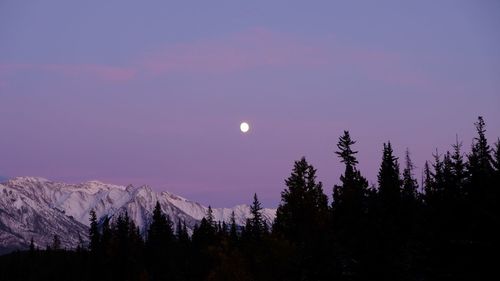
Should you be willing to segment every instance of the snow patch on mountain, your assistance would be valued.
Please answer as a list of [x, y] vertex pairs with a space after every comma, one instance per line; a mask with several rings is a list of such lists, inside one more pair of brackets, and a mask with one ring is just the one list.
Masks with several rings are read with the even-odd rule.
[[[38, 246], [43, 247], [49, 245], [56, 234], [61, 238], [62, 246], [68, 248], [76, 247], [79, 240], [88, 241], [87, 235], [89, 222], [89, 212], [94, 209], [100, 221], [107, 217], [114, 218], [117, 214], [127, 211], [130, 217], [140, 229], [144, 233], [150, 223], [153, 210], [158, 200], [163, 211], [171, 218], [175, 227], [179, 221], [184, 221], [191, 232], [194, 227], [207, 213], [208, 207], [169, 192], [155, 192], [147, 185], [138, 187], [107, 184], [96, 180], [78, 184], [69, 184], [36, 177], [17, 177], [0, 184], [0, 251], [7, 249], [26, 248], [32, 237]], [[250, 207], [246, 205], [238, 205], [232, 208], [213, 208], [214, 217], [216, 221], [229, 221], [231, 214], [234, 210], [237, 224], [244, 225], [246, 220], [250, 215]], [[263, 216], [270, 225], [275, 217], [276, 209], [263, 209]]]

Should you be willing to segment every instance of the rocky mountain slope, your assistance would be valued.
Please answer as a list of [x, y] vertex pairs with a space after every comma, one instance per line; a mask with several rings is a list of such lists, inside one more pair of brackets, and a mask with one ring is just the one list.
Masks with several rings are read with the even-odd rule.
[[[150, 222], [152, 211], [157, 201], [161, 204], [163, 212], [170, 216], [175, 226], [179, 220], [186, 222], [189, 232], [207, 214], [207, 207], [168, 192], [156, 192], [147, 186], [136, 187], [107, 184], [97, 181], [91, 181], [79, 184], [71, 184], [50, 181], [42, 178], [28, 177], [17, 177], [0, 184], [0, 253], [4, 253], [13, 249], [23, 249], [28, 247], [31, 237], [39, 248], [43, 248], [51, 244], [54, 235], [58, 235], [64, 248], [75, 248], [80, 241], [86, 242], [88, 238], [89, 213], [93, 208], [100, 220], [107, 216], [112, 217], [126, 210], [131, 218], [144, 232]], [[237, 224], [243, 225], [250, 214], [250, 209], [248, 205], [239, 205], [232, 208], [214, 208], [213, 213], [216, 221], [229, 221], [231, 211], [235, 212]], [[270, 223], [275, 219], [275, 209], [263, 209], [263, 216]]]

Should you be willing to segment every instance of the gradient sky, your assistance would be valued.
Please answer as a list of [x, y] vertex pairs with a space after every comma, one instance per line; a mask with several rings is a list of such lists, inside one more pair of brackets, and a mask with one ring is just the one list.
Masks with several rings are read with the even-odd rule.
[[[333, 152], [338, 138], [346, 128], [356, 140], [362, 173], [375, 183], [383, 141], [391, 140], [397, 155], [402, 156], [408, 146], [419, 169], [436, 148], [443, 153], [453, 143], [457, 133], [468, 152], [475, 131], [473, 124], [479, 114], [485, 117], [491, 143], [500, 135], [500, 1], [297, 1], [35, 1], [1, 0], [0, 5], [0, 176], [39, 176], [69, 182], [78, 182], [96, 179], [117, 184], [151, 185], [155, 190], [167, 190], [196, 201], [220, 207], [249, 202], [256, 191], [266, 207], [276, 206], [294, 161], [304, 155], [316, 167], [326, 193], [330, 194], [343, 169]], [[251, 133], [243, 135], [238, 128], [242, 119], [251, 123]]]

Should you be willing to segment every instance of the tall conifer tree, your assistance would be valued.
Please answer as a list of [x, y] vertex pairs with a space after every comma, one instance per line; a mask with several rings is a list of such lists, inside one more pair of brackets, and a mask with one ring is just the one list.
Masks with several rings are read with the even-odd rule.
[[164, 249], [171, 242], [173, 237], [173, 233], [172, 224], [169, 218], [162, 212], [160, 203], [157, 202], [153, 211], [152, 222], [148, 230], [147, 243], [151, 249], [157, 248]]
[[99, 232], [96, 214], [94, 210], [90, 210], [90, 223], [89, 234], [90, 242], [89, 247], [91, 252], [93, 253], [97, 253], [98, 251], [99, 246], [101, 238], [100, 232]]
[[311, 235], [308, 235], [316, 229], [323, 227], [326, 220], [328, 209], [327, 197], [324, 195], [321, 182], [316, 183], [316, 171], [313, 166], [308, 163], [304, 157], [300, 160], [295, 162], [293, 170], [289, 178], [285, 180], [287, 188], [281, 192], [281, 202], [277, 210], [276, 218], [273, 227], [273, 231], [280, 234], [293, 241], [299, 242], [310, 239]]
[[424, 165], [423, 176], [423, 181], [422, 183], [424, 192], [427, 199], [432, 196], [434, 189], [434, 185], [433, 176], [428, 161], [426, 161]]
[[[338, 220], [344, 220], [349, 223], [353, 224], [355, 221], [359, 221], [366, 211], [366, 203], [368, 192], [368, 182], [361, 174], [357, 167], [358, 162], [355, 155], [359, 152], [353, 150], [352, 147], [357, 141], [352, 140], [348, 131], [344, 131], [344, 134], [339, 139], [337, 146], [338, 150], [335, 152], [345, 165], [344, 173], [340, 177], [341, 185], [334, 186], [333, 191], [333, 199], [332, 206], [335, 224], [342, 223]], [[340, 227], [339, 224], [333, 227]]]
[[461, 197], [463, 196], [464, 190], [464, 186], [466, 178], [466, 167], [461, 150], [462, 148], [462, 143], [460, 143], [457, 136], [456, 143], [452, 145], [453, 151], [451, 157], [451, 165], [453, 176], [453, 183], [456, 187], [457, 191]]
[[416, 179], [413, 176], [414, 165], [413, 164], [410, 157], [410, 153], [408, 149], [407, 148], [405, 155], [405, 167], [403, 171], [403, 186], [402, 190], [403, 194], [403, 197], [410, 200], [415, 200], [417, 197], [418, 184]]
[[500, 175], [500, 138], [496, 141], [495, 145], [493, 161], [493, 166], [495, 171], [497, 175], [497, 177], [499, 173]]
[[393, 150], [390, 142], [384, 144], [382, 161], [378, 176], [379, 194], [384, 205], [389, 206], [393, 206], [399, 202], [401, 191], [401, 181], [400, 177], [399, 170], [398, 158], [393, 155]]
[[230, 222], [230, 232], [229, 234], [231, 241], [236, 242], [238, 239], [237, 227], [235, 214], [233, 209], [232, 213], [231, 211]]
[[490, 178], [493, 172], [491, 152], [491, 148], [488, 144], [486, 136], [486, 126], [483, 118], [480, 115], [477, 122], [475, 123], [477, 135], [474, 139], [474, 142], [472, 146], [471, 152], [468, 156], [468, 161], [467, 170], [469, 174], [469, 179], [467, 191], [474, 199], [483, 198], [483, 199], [487, 197], [488, 190], [491, 186]]
[[264, 226], [265, 222], [262, 217], [262, 208], [261, 204], [258, 199], [257, 195], [255, 192], [253, 199], [252, 205], [250, 207], [251, 218], [248, 220], [246, 228], [247, 233], [253, 238], [255, 239], [259, 239], [264, 233]]

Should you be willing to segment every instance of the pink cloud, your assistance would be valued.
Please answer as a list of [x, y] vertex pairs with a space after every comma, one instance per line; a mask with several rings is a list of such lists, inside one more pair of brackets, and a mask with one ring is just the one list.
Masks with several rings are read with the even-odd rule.
[[253, 69], [261, 67], [272, 68], [301, 68], [314, 69], [326, 72], [339, 73], [350, 71], [364, 79], [379, 81], [383, 83], [405, 85], [423, 85], [429, 82], [422, 73], [417, 71], [399, 54], [384, 50], [374, 50], [367, 48], [354, 48], [335, 38], [320, 38], [305, 40], [286, 34], [276, 32], [261, 28], [255, 28], [224, 37], [207, 39], [184, 43], [178, 43], [165, 46], [147, 54], [139, 60], [138, 67], [147, 74], [158, 75], [173, 73], [185, 73], [194, 74], [202, 72], [215, 73], [223, 73]]
[[367, 48], [349, 46], [337, 38], [320, 38], [305, 40], [287, 34], [276, 32], [263, 28], [254, 28], [227, 36], [197, 40], [190, 42], [168, 44], [153, 51], [140, 56], [125, 67], [119, 67], [101, 64], [0, 64], [0, 78], [7, 73], [13, 73], [27, 70], [49, 72], [72, 76], [84, 76], [114, 82], [128, 81], [135, 78], [141, 73], [145, 77], [163, 75], [171, 73], [183, 73], [193, 75], [201, 73], [227, 73], [262, 68], [297, 68], [310, 69], [335, 74], [340, 74], [346, 71], [362, 79], [378, 81], [389, 84], [419, 86], [425, 85], [430, 83], [426, 76], [412, 67], [411, 61], [406, 60], [404, 56], [385, 50], [375, 50]]
[[14, 73], [22, 71], [34, 71], [51, 72], [64, 75], [73, 76], [80, 76], [82, 75], [107, 81], [126, 81], [134, 78], [136, 74], [136, 70], [132, 68], [122, 67], [118, 67], [96, 64], [0, 64], [0, 75], [5, 75], [10, 73]]
[[86, 74], [94, 76], [103, 80], [112, 81], [126, 81], [132, 79], [136, 74], [136, 70], [131, 68], [117, 67], [105, 65], [91, 64], [81, 64], [73, 65], [69, 64], [65, 65], [55, 64], [50, 64], [48, 65], [43, 65], [42, 68], [51, 71], [55, 71], [66, 74], [71, 75], [75, 75]]
[[140, 64], [147, 71], [157, 74], [173, 72], [228, 72], [263, 67], [279, 67], [296, 66], [309, 67], [323, 64], [320, 48], [306, 42], [260, 28], [256, 28], [224, 38], [197, 41], [189, 43], [169, 45], [149, 54], [142, 59]]

